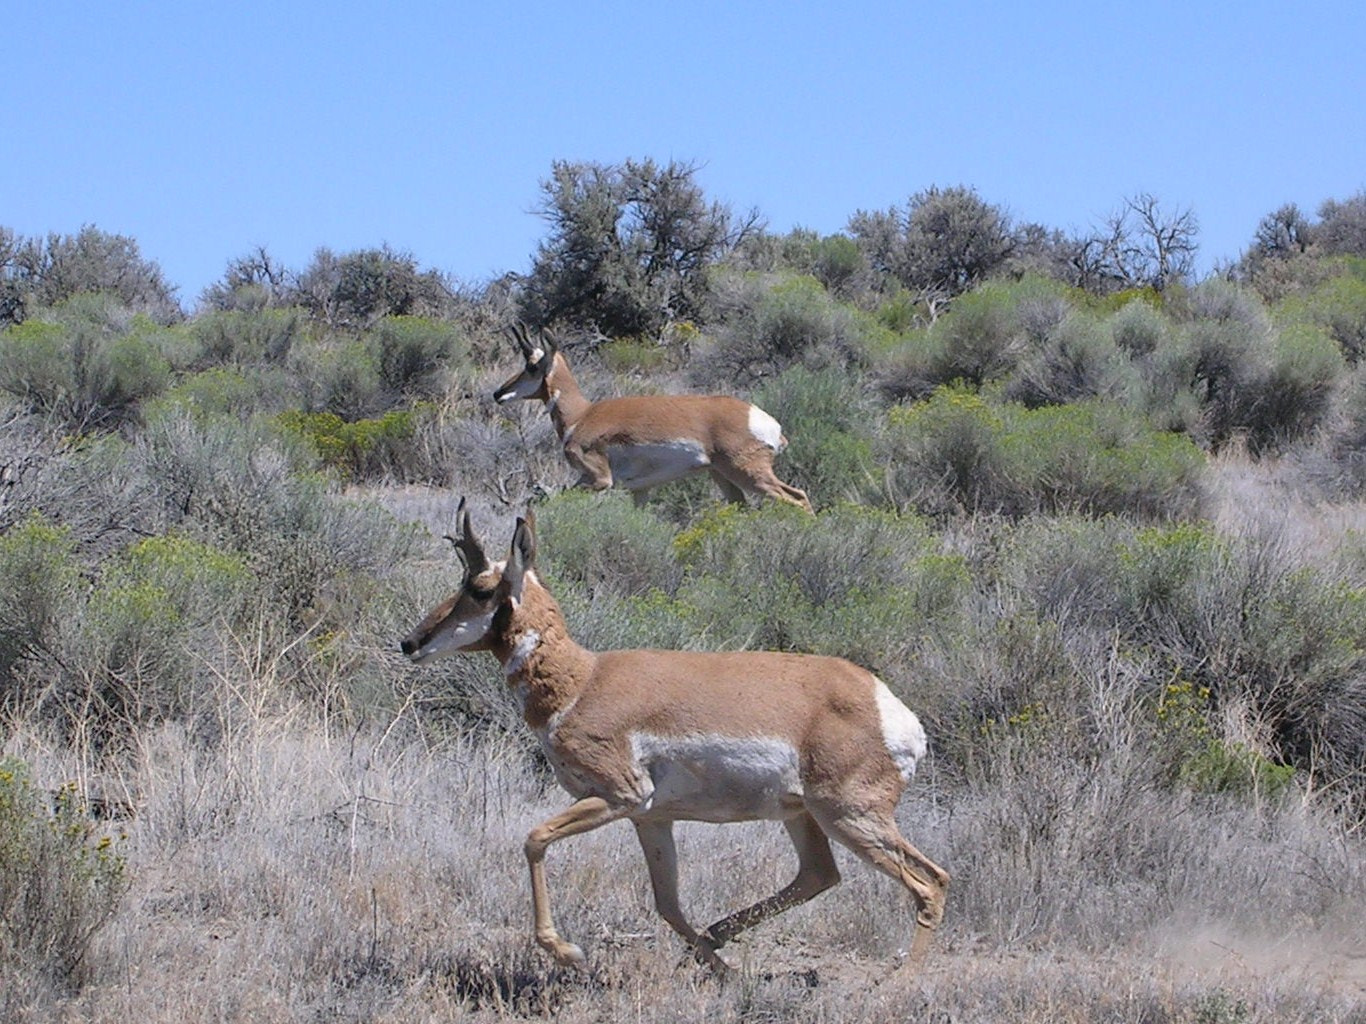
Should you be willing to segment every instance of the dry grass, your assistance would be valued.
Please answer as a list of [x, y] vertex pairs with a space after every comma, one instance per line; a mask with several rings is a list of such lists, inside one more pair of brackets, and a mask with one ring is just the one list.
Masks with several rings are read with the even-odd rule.
[[[1019, 900], [1018, 893], [981, 891], [1011, 885], [1007, 877], [962, 875], [935, 957], [917, 978], [895, 973], [913, 918], [895, 887], [841, 853], [844, 886], [764, 926], [728, 951], [740, 977], [723, 988], [692, 964], [650, 907], [645, 872], [630, 829], [619, 825], [557, 846], [550, 856], [553, 896], [564, 933], [585, 946], [591, 960], [585, 972], [558, 970], [531, 943], [522, 838], [531, 825], [564, 804], [516, 746], [454, 742], [432, 750], [403, 721], [366, 742], [261, 720], [209, 754], [173, 727], [146, 738], [135, 772], [120, 781], [140, 810], [124, 827], [133, 888], [95, 946], [92, 984], [71, 995], [19, 977], [0, 998], [0, 1018], [21, 1021], [120, 1019], [165, 1022], [555, 1018], [561, 1021], [789, 1020], [826, 1021], [1354, 1021], [1366, 996], [1366, 944], [1350, 924], [1366, 907], [1361, 866], [1331, 852], [1341, 838], [1320, 833], [1290, 810], [1260, 826], [1279, 843], [1317, 856], [1328, 879], [1279, 878], [1278, 884], [1338, 885], [1343, 914], [1261, 919], [1243, 860], [1264, 860], [1267, 848], [1237, 849], [1252, 831], [1212, 838], [1199, 820], [1170, 823], [1208, 851], [1166, 892], [1155, 892], [1149, 925], [1101, 944], [1061, 932], [1011, 939], [992, 935], [992, 904]], [[680, 828], [684, 904], [702, 921], [777, 888], [792, 870], [790, 850], [776, 825]], [[952, 865], [974, 861], [961, 844], [981, 836], [944, 810], [931, 777], [902, 808], [907, 834]], [[20, 731], [7, 744], [52, 780], [77, 777], [89, 788], [109, 782]], [[1214, 891], [1238, 885], [1261, 929], [1210, 919], [1198, 904], [1225, 905]], [[1175, 891], [1194, 898], [1186, 912], [1161, 911]]]
[[[914, 920], [895, 885], [838, 851], [844, 885], [750, 933], [725, 951], [740, 975], [723, 987], [694, 965], [651, 907], [647, 877], [631, 829], [622, 823], [554, 847], [547, 862], [561, 931], [589, 953], [585, 971], [559, 970], [533, 944], [522, 841], [529, 828], [566, 802], [516, 739], [438, 738], [409, 702], [394, 720], [350, 732], [336, 719], [281, 703], [269, 658], [225, 660], [217, 688], [205, 693], [214, 742], [174, 724], [140, 731], [133, 754], [113, 767], [78, 744], [56, 744], [23, 721], [7, 722], [3, 752], [24, 758], [44, 787], [68, 782], [132, 814], [119, 822], [131, 885], [115, 917], [96, 937], [85, 986], [74, 992], [14, 969], [0, 974], [0, 1022], [128, 1020], [157, 1024], [240, 1021], [375, 1021], [550, 1019], [558, 1021], [764, 1021], [1121, 1022], [1211, 1024], [1366, 1022], [1366, 871], [1360, 835], [1345, 830], [1311, 793], [1279, 804], [1204, 798], [1153, 787], [1137, 763], [1142, 748], [1110, 737], [1100, 769], [1045, 756], [1004, 757], [981, 779], [931, 761], [900, 810], [905, 834], [954, 874], [948, 915], [929, 965], [915, 977], [897, 972]], [[1225, 533], [1270, 531], [1309, 561], [1332, 566], [1352, 552], [1366, 509], [1314, 504], [1296, 493], [1292, 474], [1225, 455], [1215, 465], [1216, 522]], [[702, 924], [785, 884], [795, 866], [790, 848], [776, 824], [679, 827], [683, 903]], [[394, 514], [443, 533], [455, 499], [412, 487], [384, 495]], [[443, 543], [431, 542], [432, 588], [448, 570]], [[450, 673], [482, 673], [498, 685], [496, 666], [471, 659]], [[394, 655], [373, 651], [379, 665], [392, 656], [395, 680], [411, 670]], [[433, 595], [403, 595], [416, 608]]]
[[1330, 500], [1322, 496], [1321, 489], [1308, 482], [1301, 466], [1294, 460], [1269, 457], [1256, 460], [1235, 446], [1209, 461], [1207, 478], [1211, 518], [1221, 532], [1234, 535], [1247, 534], [1275, 537], [1306, 560], [1321, 564], [1333, 564], [1344, 548], [1359, 550], [1366, 533], [1366, 500]]

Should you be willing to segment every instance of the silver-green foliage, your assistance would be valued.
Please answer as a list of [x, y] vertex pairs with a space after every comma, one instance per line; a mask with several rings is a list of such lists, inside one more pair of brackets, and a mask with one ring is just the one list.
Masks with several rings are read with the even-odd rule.
[[126, 887], [125, 861], [117, 838], [95, 834], [75, 784], [61, 786], [50, 801], [34, 782], [25, 763], [14, 757], [0, 758], [0, 978], [32, 972], [48, 977], [60, 987], [77, 987], [87, 974], [86, 958], [96, 933], [115, 911]]
[[160, 327], [145, 317], [127, 315], [95, 296], [83, 296], [44, 319], [33, 319], [0, 331], [0, 389], [17, 399], [28, 411], [59, 420], [70, 430], [115, 426], [133, 416], [140, 402], [161, 392], [170, 382], [179, 339], [173, 330]]
[[1203, 456], [1187, 438], [1152, 430], [1142, 418], [1120, 406], [1095, 401], [1031, 409], [1012, 403], [997, 403], [963, 386], [938, 389], [927, 401], [892, 409], [877, 449], [898, 503], [930, 512], [990, 513], [1017, 516], [1038, 512], [1086, 511], [1092, 514], [1125, 513], [1161, 518], [1187, 515], [1198, 508]]

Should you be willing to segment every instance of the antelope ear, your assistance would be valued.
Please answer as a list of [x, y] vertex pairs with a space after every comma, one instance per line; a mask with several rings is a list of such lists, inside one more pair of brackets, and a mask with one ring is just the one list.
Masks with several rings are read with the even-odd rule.
[[508, 560], [503, 573], [503, 581], [509, 588], [509, 593], [513, 600], [521, 601], [526, 572], [534, 565], [535, 552], [534, 522], [519, 517], [513, 536]]
[[548, 374], [558, 347], [553, 336], [542, 328], [538, 333], [538, 343], [537, 347], [543, 354], [537, 365], [544, 367], [544, 371]]

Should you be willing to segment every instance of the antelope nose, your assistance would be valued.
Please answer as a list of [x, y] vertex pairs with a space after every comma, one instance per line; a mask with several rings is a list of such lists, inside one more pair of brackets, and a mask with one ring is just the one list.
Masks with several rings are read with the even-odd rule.
[[403, 654], [410, 656], [418, 649], [419, 645], [415, 640], [410, 637], [403, 639], [400, 643], [400, 649]]

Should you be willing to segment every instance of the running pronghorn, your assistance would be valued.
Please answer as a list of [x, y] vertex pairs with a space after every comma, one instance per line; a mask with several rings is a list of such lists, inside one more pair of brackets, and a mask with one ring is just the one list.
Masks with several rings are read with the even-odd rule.
[[[461, 589], [429, 613], [400, 646], [417, 663], [463, 651], [489, 650], [498, 660], [559, 782], [575, 802], [531, 831], [524, 845], [530, 869], [536, 942], [564, 965], [582, 962], [582, 950], [559, 935], [552, 917], [543, 862], [548, 845], [623, 818], [632, 821], [645, 855], [658, 911], [700, 960], [723, 974], [729, 967], [716, 951], [744, 930], [817, 895], [841, 880], [828, 839], [833, 838], [904, 886], [918, 908], [909, 962], [921, 962], [944, 912], [949, 876], [900, 835], [892, 813], [926, 748], [926, 735], [917, 717], [868, 671], [839, 658], [769, 652], [708, 653], [658, 650], [587, 651], [570, 637], [558, 604], [534, 572], [536, 538], [532, 516], [518, 520], [506, 561], [491, 562], [474, 535], [462, 500], [460, 532], [451, 538], [466, 564]], [[680, 909], [672, 823], [680, 819], [722, 823], [761, 819], [781, 820], [796, 848], [799, 864], [795, 879], [780, 891], [697, 932]]]
[[706, 469], [729, 500], [743, 503], [746, 493], [765, 495], [813, 511], [806, 494], [776, 477], [772, 460], [787, 444], [778, 421], [758, 407], [734, 397], [718, 395], [652, 395], [609, 398], [593, 402], [584, 396], [565, 359], [549, 336], [541, 332], [539, 344], [533, 344], [521, 324], [510, 331], [525, 360], [525, 368], [493, 393], [499, 404], [519, 399], [539, 399], [545, 403], [569, 463], [582, 474], [577, 484], [601, 491], [616, 485], [629, 489], [639, 505], [650, 488]]

